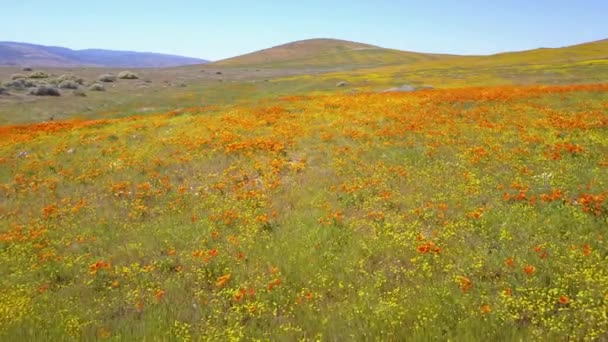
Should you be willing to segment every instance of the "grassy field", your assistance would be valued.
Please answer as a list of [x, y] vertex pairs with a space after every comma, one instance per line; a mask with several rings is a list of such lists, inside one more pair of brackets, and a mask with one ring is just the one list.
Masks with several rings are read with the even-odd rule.
[[[319, 72], [314, 70], [289, 70], [283, 69], [263, 70], [217, 67], [205, 65], [163, 69], [134, 69], [139, 76], [139, 80], [122, 80], [105, 84], [107, 90], [102, 92], [86, 91], [86, 97], [78, 97], [73, 95], [71, 90], [66, 91], [59, 97], [36, 97], [13, 91], [10, 96], [0, 95], [0, 124], [14, 124], [50, 121], [51, 116], [54, 120], [79, 119], [100, 119], [121, 117], [135, 115], [157, 114], [183, 107], [244, 103], [263, 98], [271, 98], [290, 91], [279, 84], [269, 82], [276, 78], [305, 72], [313, 75]], [[40, 68], [53, 78], [62, 75], [71, 74], [84, 79], [86, 83], [91, 83], [103, 74], [118, 74], [121, 69], [90, 68], [72, 69]], [[12, 74], [23, 74], [19, 68], [0, 67], [0, 83], [10, 80]], [[297, 90], [297, 86], [291, 88]]]
[[[557, 49], [543, 49], [486, 56], [456, 56], [418, 53], [379, 48], [370, 45], [342, 41], [317, 39], [288, 44], [206, 65], [161, 69], [143, 69], [135, 70], [141, 79], [135, 80], [120, 80], [106, 85], [107, 92], [86, 91], [86, 97], [73, 96], [71, 91], [64, 91], [61, 97], [37, 97], [14, 92], [9, 96], [0, 94], [0, 125], [15, 124], [73, 119], [106, 119], [136, 115], [153, 115], [180, 108], [215, 105], [230, 105], [253, 106], [272, 102], [281, 97], [292, 95], [325, 95], [383, 91], [406, 84], [419, 87], [429, 85], [437, 89], [497, 85], [559, 84], [602, 83], [608, 79], [608, 40]], [[96, 68], [64, 69], [41, 68], [53, 77], [68, 74], [83, 78], [88, 83], [95, 81], [99, 75], [109, 73], [116, 75], [123, 70]], [[18, 68], [0, 67], [0, 83], [10, 80], [13, 74], [24, 73]], [[339, 82], [347, 82], [345, 87], [336, 87]]]
[[557, 86], [508, 86], [430, 90], [411, 93], [376, 93], [282, 96], [278, 92], [272, 100], [235, 105], [198, 106], [151, 115], [0, 126], [0, 340], [35, 340], [463, 340], [608, 340], [608, 197], [608, 84]]

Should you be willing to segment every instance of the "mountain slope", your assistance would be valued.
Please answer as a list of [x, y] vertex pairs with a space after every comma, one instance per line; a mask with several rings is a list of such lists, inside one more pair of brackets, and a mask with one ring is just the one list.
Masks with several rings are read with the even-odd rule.
[[76, 50], [60, 47], [47, 46], [14, 42], [0, 42], [0, 65], [26, 65], [35, 66], [58, 67], [92, 66], [105, 67], [171, 67], [184, 65], [201, 64], [209, 62], [201, 59], [164, 54], [141, 52], [106, 50], [96, 49]]
[[293, 42], [216, 62], [212, 65], [236, 67], [254, 67], [295, 68], [318, 67], [330, 68], [341, 67], [366, 67], [384, 65], [390, 65], [425, 60], [430, 60], [449, 57], [448, 55], [439, 55], [409, 52], [383, 48], [371, 45], [341, 40], [329, 39], [312, 39]]

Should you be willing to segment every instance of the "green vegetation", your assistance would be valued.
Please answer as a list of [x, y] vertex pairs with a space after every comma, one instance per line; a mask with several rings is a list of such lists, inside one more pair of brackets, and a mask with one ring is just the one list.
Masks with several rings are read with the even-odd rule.
[[[545, 49], [486, 56], [473, 56], [465, 57], [414, 53], [383, 49], [370, 45], [332, 40], [312, 40], [289, 44], [208, 65], [161, 69], [137, 69], [139, 80], [118, 80], [105, 88], [105, 92], [94, 91], [85, 98], [69, 96], [28, 98], [23, 96], [29, 88], [37, 86], [35, 80], [19, 80], [4, 82], [10, 96], [3, 95], [0, 99], [0, 124], [6, 124], [47, 121], [51, 116], [58, 120], [77, 118], [83, 119], [110, 118], [164, 112], [179, 108], [215, 105], [252, 105], [259, 101], [271, 102], [282, 96], [297, 95], [321, 95], [363, 92], [380, 92], [407, 84], [418, 89], [428, 86], [435, 88], [458, 88], [493, 85], [600, 83], [608, 79], [607, 42], [603, 41], [556, 49]], [[89, 85], [102, 74], [118, 75], [125, 70], [111, 69], [82, 68], [77, 70], [54, 69], [48, 70], [49, 80], [44, 82], [54, 82], [67, 79]], [[7, 80], [21, 69], [0, 68], [0, 79]], [[345, 86], [337, 87], [338, 82], [346, 82]]]
[[412, 53], [328, 39], [296, 42], [208, 65], [166, 69], [51, 69], [18, 76], [14, 67], [0, 70], [0, 191], [0, 341], [113, 340], [341, 340], [599, 340], [608, 340], [608, 142], [608, 41], [563, 48], [469, 57]]
[[186, 108], [158, 115], [0, 127], [0, 232], [0, 339], [5, 340], [396, 340], [603, 340], [608, 336], [608, 287], [606, 230], [608, 222], [608, 87], [604, 85], [500, 87], [437, 90], [403, 93], [286, 97], [258, 105]]

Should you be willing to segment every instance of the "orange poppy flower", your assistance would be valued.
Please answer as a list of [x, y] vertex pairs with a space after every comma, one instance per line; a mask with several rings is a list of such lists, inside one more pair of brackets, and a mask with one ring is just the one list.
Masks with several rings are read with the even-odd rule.
[[227, 274], [219, 277], [218, 278], [215, 285], [218, 287], [222, 287], [230, 280], [231, 276], [230, 274]]
[[536, 270], [536, 268], [535, 267], [531, 265], [528, 265], [524, 267], [524, 272], [529, 275], [532, 275]]

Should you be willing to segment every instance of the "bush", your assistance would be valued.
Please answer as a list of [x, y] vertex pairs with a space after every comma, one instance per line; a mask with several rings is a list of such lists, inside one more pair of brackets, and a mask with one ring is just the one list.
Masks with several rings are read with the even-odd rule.
[[117, 77], [111, 74], [104, 74], [100, 76], [99, 75], [98, 81], [103, 82], [115, 82]]
[[16, 79], [18, 80], [9, 81], [4, 83], [4, 87], [9, 88], [15, 90], [24, 90], [25, 88], [23, 84], [20, 79]]
[[28, 78], [25, 75], [21, 74], [13, 74], [11, 77], [12, 80], [23, 79]]
[[59, 88], [62, 89], [78, 89], [79, 85], [79, 84], [74, 81], [70, 80], [64, 80], [59, 84]]
[[348, 85], [348, 83], [344, 81], [340, 81], [342, 82], [339, 82], [335, 85], [338, 87], [344, 87]]
[[4, 85], [5, 87], [10, 88], [14, 90], [20, 91], [24, 90], [27, 88], [37, 87], [37, 84], [31, 80], [25, 79], [20, 78], [15, 80], [7, 82]]
[[21, 69], [23, 70], [22, 71], [30, 72], [34, 70], [30, 67], [25, 67]]
[[130, 71], [123, 71], [118, 74], [118, 78], [121, 79], [137, 79], [139, 78], [138, 75]]
[[36, 87], [38, 84], [32, 80], [24, 79], [23, 78], [22, 83], [25, 86], [23, 87], [29, 88]]
[[103, 84], [99, 83], [95, 83], [91, 85], [90, 84], [89, 89], [91, 91], [105, 91], [105, 86]]
[[36, 79], [44, 79], [49, 77], [50, 76], [46, 73], [39, 71], [37, 72], [35, 72], [29, 75], [29, 78]]
[[56, 88], [46, 85], [39, 85], [38, 87], [30, 89], [30, 93], [31, 95], [40, 96], [60, 96], [60, 92]]
[[8, 90], [2, 86], [0, 86], [0, 95], [3, 94], [8, 94]]
[[78, 90], [74, 90], [73, 93], [74, 96], [82, 97], [86, 97], [86, 93], [82, 90], [76, 89]]
[[66, 74], [59, 76], [57, 79], [59, 83], [66, 81], [72, 81], [80, 85], [83, 85], [84, 83], [84, 79], [81, 78], [71, 74]]

